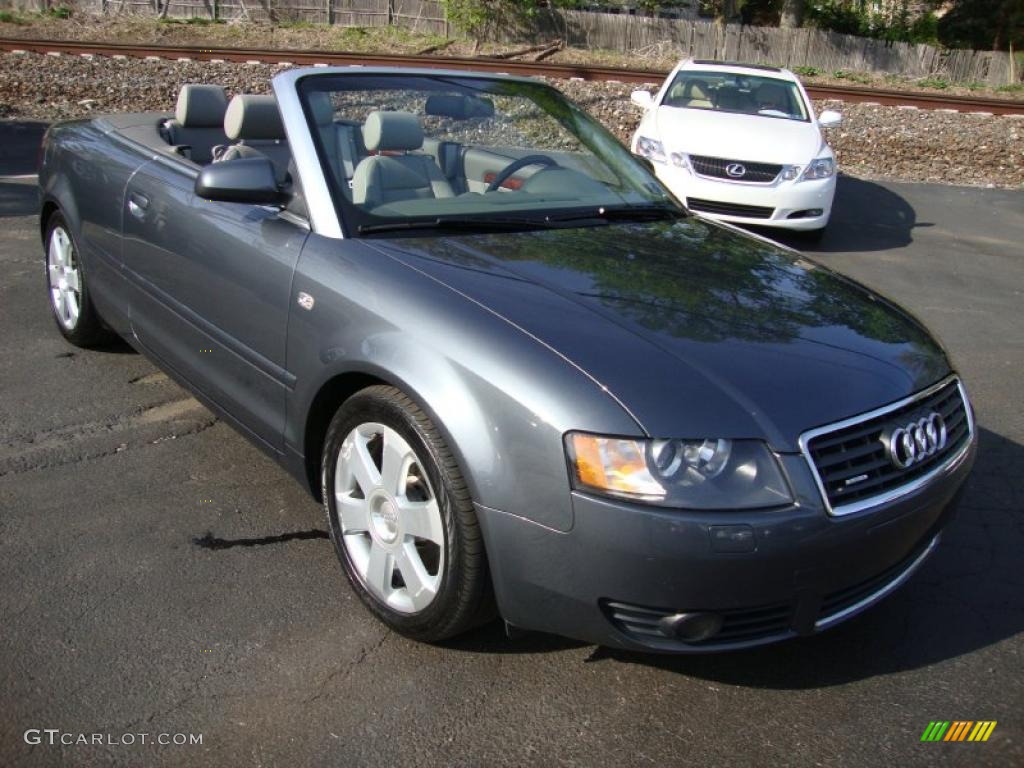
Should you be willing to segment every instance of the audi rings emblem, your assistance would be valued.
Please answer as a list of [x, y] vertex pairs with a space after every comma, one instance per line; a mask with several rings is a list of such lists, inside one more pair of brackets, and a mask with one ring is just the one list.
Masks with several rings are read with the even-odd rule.
[[733, 178], [741, 178], [746, 174], [746, 170], [745, 166], [739, 163], [732, 163], [726, 166], [726, 173]]
[[893, 430], [885, 442], [886, 451], [891, 462], [898, 469], [905, 470], [942, 450], [947, 444], [947, 430], [943, 417], [935, 411], [915, 421]]

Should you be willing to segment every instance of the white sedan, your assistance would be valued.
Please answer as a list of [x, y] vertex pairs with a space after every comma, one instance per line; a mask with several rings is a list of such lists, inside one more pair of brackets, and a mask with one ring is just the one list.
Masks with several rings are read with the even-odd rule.
[[631, 100], [646, 110], [632, 141], [632, 152], [651, 161], [660, 180], [693, 211], [715, 219], [805, 231], [809, 236], [820, 235], [829, 221], [835, 189], [836, 160], [820, 129], [838, 125], [842, 118], [838, 112], [824, 111], [817, 117], [802, 84], [792, 72], [772, 67], [708, 61], [684, 61], [672, 71], [658, 92], [634, 91]]

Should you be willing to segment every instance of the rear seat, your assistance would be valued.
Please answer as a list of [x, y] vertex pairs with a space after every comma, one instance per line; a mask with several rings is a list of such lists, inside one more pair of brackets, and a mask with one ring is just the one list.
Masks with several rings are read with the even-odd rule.
[[212, 152], [215, 146], [228, 143], [224, 130], [224, 120], [228, 102], [224, 88], [216, 85], [186, 84], [180, 89], [176, 106], [175, 118], [165, 121], [161, 127], [166, 141], [179, 150], [181, 154], [199, 164], [208, 164], [213, 158]]
[[291, 155], [277, 103], [272, 95], [240, 95], [234, 96], [228, 106], [224, 119], [224, 131], [228, 139], [237, 142], [221, 150], [215, 150], [214, 162], [223, 162], [239, 158], [264, 156], [272, 160], [279, 183], [284, 183], [288, 177]]
[[315, 92], [310, 95], [310, 104], [327, 158], [343, 189], [348, 193], [356, 167], [368, 154], [363, 143], [361, 125], [354, 123], [339, 122], [335, 120], [334, 108], [329, 95], [321, 92]]

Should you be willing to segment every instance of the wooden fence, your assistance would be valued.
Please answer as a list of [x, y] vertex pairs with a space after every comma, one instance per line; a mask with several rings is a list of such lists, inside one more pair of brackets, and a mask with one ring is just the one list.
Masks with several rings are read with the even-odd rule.
[[[933, 76], [956, 82], [1002, 85], [1010, 83], [1010, 55], [1004, 52], [938, 49], [930, 45], [883, 41], [808, 28], [788, 29], [734, 25], [721, 26], [707, 21], [590, 12], [545, 10], [518, 27], [505, 26], [487, 31], [487, 38], [502, 42], [515, 43], [559, 38], [574, 47], [632, 53], [639, 60], [656, 58], [674, 60], [686, 57], [759, 63], [790, 67], [812, 67], [830, 75], [838, 71], [890, 73], [916, 77]], [[197, 17], [222, 20], [301, 21], [363, 27], [395, 26], [417, 32], [447, 36], [452, 33], [441, 0], [171, 0], [166, 15], [173, 17]], [[34, 9], [70, 3], [80, 11], [108, 14], [129, 13], [152, 15], [159, 13], [158, 0], [0, 0], [0, 6]], [[1016, 82], [1024, 82], [1024, 66], [1016, 67]]]

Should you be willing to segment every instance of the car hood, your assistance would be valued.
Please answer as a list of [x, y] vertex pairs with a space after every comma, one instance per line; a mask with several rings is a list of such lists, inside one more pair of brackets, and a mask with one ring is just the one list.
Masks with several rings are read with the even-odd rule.
[[802, 121], [708, 110], [667, 107], [659, 107], [655, 118], [658, 132], [667, 152], [677, 151], [692, 154], [765, 163], [802, 165], [817, 156], [824, 145], [820, 131], [815, 123]]
[[950, 372], [944, 352], [916, 320], [879, 295], [792, 252], [704, 220], [692, 218], [677, 221], [510, 233], [366, 241], [497, 314], [585, 371], [619, 401], [649, 435], [664, 437], [763, 437], [780, 451], [796, 451], [800, 432], [893, 402], [926, 387]]

